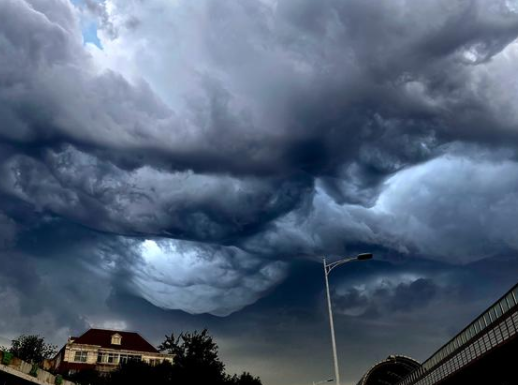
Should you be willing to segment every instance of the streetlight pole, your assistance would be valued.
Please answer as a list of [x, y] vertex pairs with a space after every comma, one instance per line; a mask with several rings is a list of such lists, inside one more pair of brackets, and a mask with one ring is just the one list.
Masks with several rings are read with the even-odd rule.
[[334, 325], [331, 300], [328, 277], [332, 269], [343, 264], [350, 262], [357, 261], [361, 261], [368, 260], [372, 258], [372, 254], [368, 253], [364, 253], [351, 258], [345, 258], [341, 260], [331, 263], [327, 264], [325, 257], [323, 259], [327, 299], [329, 317], [331, 336], [334, 365], [336, 384], [340, 385], [340, 376], [339, 367], [336, 344]]
[[339, 366], [338, 361], [336, 344], [334, 326], [334, 322], [333, 318], [331, 300], [330, 295], [329, 282], [328, 277], [329, 273], [325, 257], [323, 259], [325, 277], [326, 291], [330, 325], [332, 346], [334, 365], [336, 384], [340, 385], [340, 381]]

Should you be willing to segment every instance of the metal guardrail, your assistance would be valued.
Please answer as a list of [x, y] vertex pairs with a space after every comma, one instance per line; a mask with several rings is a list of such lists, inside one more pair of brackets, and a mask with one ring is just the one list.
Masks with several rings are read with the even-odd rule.
[[0, 376], [2, 379], [7, 376], [9, 378], [14, 378], [16, 379], [15, 383], [20, 384], [54, 385], [76, 385], [69, 381], [65, 380], [60, 376], [56, 376], [32, 364], [28, 363], [5, 352], [0, 352]]
[[436, 352], [417, 369], [396, 385], [434, 385], [445, 379], [465, 366], [518, 334], [518, 283], [494, 304], [478, 317], [464, 329]]

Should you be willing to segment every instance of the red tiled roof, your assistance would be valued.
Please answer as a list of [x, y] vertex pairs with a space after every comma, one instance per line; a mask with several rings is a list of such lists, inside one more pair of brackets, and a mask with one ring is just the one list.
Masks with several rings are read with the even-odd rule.
[[[74, 340], [74, 344], [95, 345], [105, 348], [120, 350], [131, 350], [136, 351], [157, 353], [159, 351], [149, 343], [142, 337], [138, 333], [130, 332], [108, 330], [96, 329], [90, 329], [78, 338]], [[114, 334], [119, 334], [122, 338], [121, 345], [115, 345], [111, 344], [111, 339]]]

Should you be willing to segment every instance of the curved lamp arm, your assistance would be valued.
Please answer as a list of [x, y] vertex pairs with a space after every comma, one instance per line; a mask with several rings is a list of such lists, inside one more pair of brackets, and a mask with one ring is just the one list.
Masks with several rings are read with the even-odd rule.
[[[355, 257], [351, 257], [345, 258], [341, 260], [330, 263], [329, 264], [325, 263], [325, 266], [326, 274], [329, 274], [334, 268], [349, 262], [356, 261], [362, 261], [372, 259], [373, 255], [370, 253], [361, 253], [363, 254], [359, 254]], [[325, 257], [324, 260], [325, 262]]]

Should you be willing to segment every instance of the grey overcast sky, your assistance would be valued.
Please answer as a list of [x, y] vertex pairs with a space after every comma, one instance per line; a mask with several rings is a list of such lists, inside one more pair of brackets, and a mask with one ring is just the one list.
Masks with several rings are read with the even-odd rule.
[[167, 333], [208, 327], [215, 336], [230, 372], [246, 370], [261, 376], [265, 385], [299, 385], [333, 376], [320, 256], [332, 259], [361, 252], [375, 252], [376, 260], [336, 269], [331, 278], [342, 372], [347, 384], [354, 384], [372, 364], [395, 352], [423, 360], [518, 280], [518, 0], [25, 0], [0, 0], [0, 337], [11, 338], [21, 333], [38, 333], [57, 344], [90, 327], [137, 330], [155, 344]]

